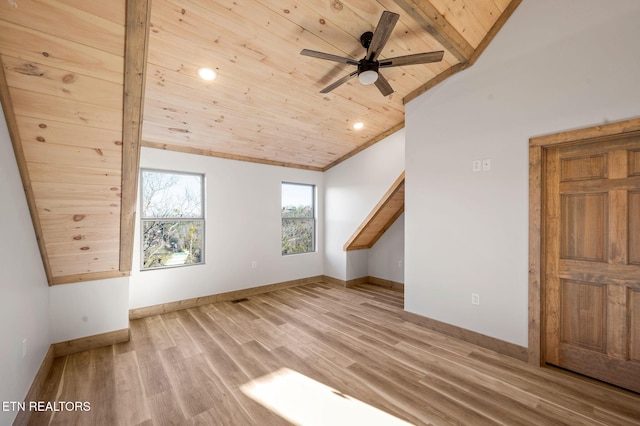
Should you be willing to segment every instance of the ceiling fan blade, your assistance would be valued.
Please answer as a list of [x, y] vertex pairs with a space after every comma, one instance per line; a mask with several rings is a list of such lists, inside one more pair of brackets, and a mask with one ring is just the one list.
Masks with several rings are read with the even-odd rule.
[[387, 67], [392, 67], [437, 62], [441, 61], [443, 59], [444, 51], [436, 51], [434, 52], [420, 53], [416, 54], [408, 55], [380, 60], [379, 65], [380, 68]]
[[395, 92], [394, 91], [394, 90], [384, 76], [380, 73], [378, 73], [378, 78], [375, 83], [375, 85], [379, 90], [385, 97]]
[[357, 75], [358, 71], [354, 71], [331, 84], [320, 91], [320, 93], [327, 93], [338, 87]]
[[398, 14], [388, 11], [384, 11], [374, 32], [368, 49], [367, 50], [367, 55], [369, 60], [376, 60], [389, 38], [399, 18]]
[[348, 58], [330, 54], [325, 53], [311, 50], [307, 49], [303, 49], [300, 53], [302, 55], [317, 58], [333, 61], [346, 64], [358, 66], [359, 62], [358, 61]]

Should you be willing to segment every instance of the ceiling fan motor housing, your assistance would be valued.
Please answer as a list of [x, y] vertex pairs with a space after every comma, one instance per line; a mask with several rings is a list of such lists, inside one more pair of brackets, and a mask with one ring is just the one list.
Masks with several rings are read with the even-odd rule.
[[372, 61], [365, 59], [363, 59], [360, 63], [358, 67], [358, 74], [360, 74], [366, 71], [373, 71], [377, 73], [379, 68], [379, 62], [377, 61]]
[[367, 31], [360, 36], [360, 41], [365, 50], [368, 50], [370, 44], [373, 37], [373, 32], [369, 31]]

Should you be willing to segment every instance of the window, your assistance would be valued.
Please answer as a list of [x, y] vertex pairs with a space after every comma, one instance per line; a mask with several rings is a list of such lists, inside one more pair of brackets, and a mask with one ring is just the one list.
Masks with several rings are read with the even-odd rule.
[[282, 183], [282, 208], [281, 212], [282, 224], [282, 255], [301, 253], [315, 252], [315, 185], [288, 183]]
[[203, 201], [204, 197], [204, 175], [154, 170], [141, 170], [141, 188], [142, 269], [150, 269], [203, 263], [204, 225]]

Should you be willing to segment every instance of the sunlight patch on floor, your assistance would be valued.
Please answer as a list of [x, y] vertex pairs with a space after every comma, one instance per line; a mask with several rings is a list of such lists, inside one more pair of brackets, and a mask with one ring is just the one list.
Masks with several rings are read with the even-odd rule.
[[352, 425], [356, 424], [369, 425], [409, 425], [411, 424], [354, 398], [342, 393], [293, 370], [283, 368], [275, 372], [251, 381], [241, 386], [242, 392], [262, 405], [289, 421], [297, 425]]

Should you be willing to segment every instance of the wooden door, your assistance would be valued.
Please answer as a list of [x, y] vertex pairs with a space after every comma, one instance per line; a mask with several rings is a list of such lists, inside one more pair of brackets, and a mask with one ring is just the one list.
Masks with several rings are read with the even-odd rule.
[[544, 301], [544, 361], [548, 363], [636, 391], [640, 393], [640, 137], [636, 136], [597, 142], [566, 145], [547, 149], [544, 164], [544, 233], [543, 237], [544, 257], [543, 293]]

